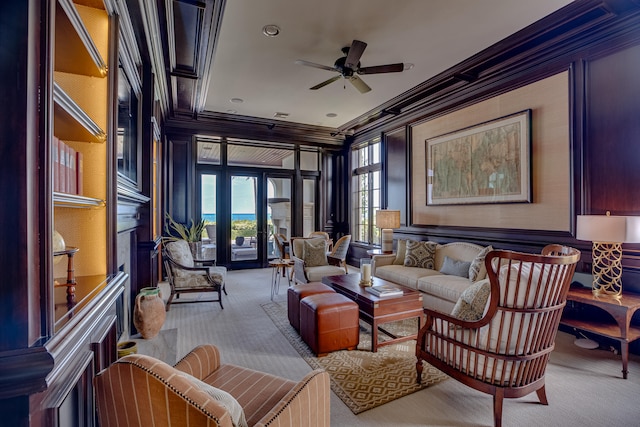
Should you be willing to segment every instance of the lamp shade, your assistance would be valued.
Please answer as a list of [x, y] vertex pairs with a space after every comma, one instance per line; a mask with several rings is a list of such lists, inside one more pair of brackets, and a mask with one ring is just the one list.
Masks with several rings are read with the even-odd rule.
[[394, 229], [400, 227], [400, 210], [376, 210], [376, 226], [382, 229]]
[[640, 217], [634, 216], [587, 215], [577, 215], [577, 226], [576, 239], [595, 242], [628, 243], [640, 243]]

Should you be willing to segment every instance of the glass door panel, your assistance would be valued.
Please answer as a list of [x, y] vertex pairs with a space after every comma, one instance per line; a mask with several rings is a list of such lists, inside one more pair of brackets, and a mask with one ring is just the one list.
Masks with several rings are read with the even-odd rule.
[[272, 176], [267, 176], [267, 255], [268, 259], [280, 258], [283, 257], [279, 252], [275, 239], [275, 235], [282, 235], [286, 241], [290, 241], [292, 227], [291, 208], [291, 179]]
[[201, 204], [202, 218], [205, 223], [205, 229], [202, 238], [202, 251], [203, 259], [217, 259], [217, 176], [213, 174], [201, 174]]
[[316, 221], [315, 217], [316, 207], [315, 205], [316, 201], [316, 179], [304, 179], [303, 182], [303, 236], [308, 236], [312, 231], [316, 231]]
[[258, 185], [258, 178], [255, 176], [231, 176], [231, 215], [230, 219], [231, 227], [231, 240], [229, 243], [232, 262], [243, 261], [254, 261], [258, 260], [258, 221], [257, 203]]

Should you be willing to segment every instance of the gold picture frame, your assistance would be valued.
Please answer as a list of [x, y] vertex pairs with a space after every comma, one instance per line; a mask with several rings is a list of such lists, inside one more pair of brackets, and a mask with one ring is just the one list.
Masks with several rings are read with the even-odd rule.
[[531, 177], [531, 110], [529, 109], [440, 136], [425, 140], [425, 145], [427, 176], [427, 205], [491, 204], [496, 203], [528, 203], [532, 202]]

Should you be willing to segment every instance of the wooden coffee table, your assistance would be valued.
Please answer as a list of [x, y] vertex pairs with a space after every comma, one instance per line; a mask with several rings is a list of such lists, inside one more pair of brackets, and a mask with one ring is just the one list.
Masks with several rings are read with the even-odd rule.
[[[372, 326], [371, 352], [376, 352], [378, 347], [416, 338], [423, 315], [422, 296], [420, 292], [385, 281], [376, 277], [372, 278], [374, 285], [390, 284], [403, 290], [403, 296], [387, 297], [377, 297], [367, 292], [364, 287], [360, 285], [360, 273], [343, 275], [327, 276], [322, 278], [322, 283], [332, 287], [337, 292], [346, 296], [357, 303], [359, 307], [360, 318]], [[380, 326], [386, 323], [403, 320], [417, 317], [418, 323], [416, 334], [405, 336], [397, 336], [382, 328]], [[382, 342], [378, 342], [378, 329], [391, 338]]]

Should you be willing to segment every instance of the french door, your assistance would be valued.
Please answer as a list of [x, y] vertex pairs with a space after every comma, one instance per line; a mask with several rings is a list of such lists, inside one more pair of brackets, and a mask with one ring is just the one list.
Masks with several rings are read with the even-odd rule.
[[206, 223], [206, 231], [203, 237], [203, 251], [209, 259], [216, 258], [219, 265], [230, 265], [232, 269], [266, 267], [269, 260], [280, 257], [275, 240], [276, 234], [283, 234], [287, 240], [291, 237], [295, 220], [292, 216], [293, 188], [292, 177], [286, 174], [265, 172], [256, 173], [250, 172], [201, 172], [200, 177], [201, 194], [200, 203], [202, 217]]

